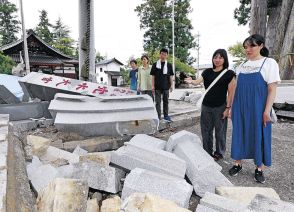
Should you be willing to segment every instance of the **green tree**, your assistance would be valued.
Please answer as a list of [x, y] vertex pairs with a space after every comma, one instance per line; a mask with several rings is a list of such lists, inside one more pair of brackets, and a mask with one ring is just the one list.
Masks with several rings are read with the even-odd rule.
[[53, 47], [59, 50], [63, 53], [70, 56], [74, 56], [75, 54], [74, 39], [71, 38], [69, 34], [70, 32], [69, 27], [63, 24], [61, 18], [59, 17], [55, 25], [52, 26], [53, 30], [52, 37], [53, 35], [53, 40], [52, 45]]
[[19, 26], [20, 22], [17, 18], [16, 11], [17, 13], [17, 9], [15, 4], [11, 3], [6, 0], [4, 0], [0, 5], [0, 44], [1, 46], [12, 42], [16, 40], [17, 40], [16, 34], [19, 32], [20, 28]]
[[106, 56], [101, 55], [101, 53], [99, 52], [96, 53], [95, 62], [97, 63], [101, 61], [106, 59]]
[[238, 65], [245, 61], [246, 60], [246, 56], [243, 46], [241, 42], [238, 42], [234, 45], [229, 47], [228, 50], [229, 54], [230, 54], [234, 57], [236, 58], [236, 65]]
[[[166, 47], [172, 50], [172, 6], [170, 2], [166, 0], [144, 0], [143, 3], [136, 7], [135, 11], [136, 11], [140, 20], [140, 28], [145, 30], [144, 37], [144, 50], [153, 53], [163, 47]], [[191, 21], [188, 18], [189, 13], [192, 11], [190, 5], [190, 0], [175, 0], [175, 56], [182, 62], [190, 64], [196, 60], [190, 56], [189, 50], [195, 47], [196, 45], [195, 41], [191, 33], [192, 27]]]
[[11, 74], [12, 72], [12, 67], [16, 65], [14, 61], [9, 57], [4, 55], [3, 52], [0, 52], [0, 73], [5, 74]]
[[45, 10], [42, 10], [41, 9], [39, 18], [40, 18], [39, 22], [36, 28], [35, 29], [36, 34], [43, 40], [51, 45], [53, 42], [53, 35], [50, 29], [52, 26], [53, 25], [49, 23], [48, 14], [49, 13]]

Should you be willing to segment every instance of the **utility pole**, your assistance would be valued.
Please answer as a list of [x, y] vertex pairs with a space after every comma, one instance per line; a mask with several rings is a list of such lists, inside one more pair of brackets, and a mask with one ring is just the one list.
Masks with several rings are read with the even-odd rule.
[[175, 78], [176, 80], [175, 76], [176, 78], [175, 67], [175, 19], [174, 17], [175, 13], [174, 8], [174, 1], [176, 0], [172, 0], [172, 45], [173, 59], [172, 63], [173, 63], [172, 65], [174, 73], [173, 80], [173, 88], [172, 88], [174, 91], [175, 87]]
[[200, 46], [199, 41], [200, 43], [199, 39], [200, 41], [200, 34], [198, 30], [198, 34], [196, 35], [196, 39], [197, 45], [196, 43], [197, 47], [196, 45], [197, 55], [197, 79], [199, 76], [199, 63], [200, 55], [199, 57], [200, 53], [199, 55], [200, 50]]
[[20, 4], [21, 18], [22, 25], [23, 37], [24, 52], [25, 60], [25, 68], [26, 74], [29, 74], [30, 72], [29, 57], [28, 53], [27, 40], [27, 35], [25, 27], [25, 23], [24, 19], [23, 8], [22, 0], [20, 0]]

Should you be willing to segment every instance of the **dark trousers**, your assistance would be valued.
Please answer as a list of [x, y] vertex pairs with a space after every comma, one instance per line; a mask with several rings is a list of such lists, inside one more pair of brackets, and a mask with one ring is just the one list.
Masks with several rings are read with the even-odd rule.
[[163, 112], [165, 117], [168, 116], [168, 104], [169, 94], [169, 90], [155, 90], [155, 98], [156, 108], [158, 115], [159, 120], [161, 117], [161, 97], [162, 95], [163, 103]]
[[223, 119], [222, 120], [223, 113], [225, 109], [225, 105], [219, 107], [215, 107], [213, 108], [202, 105], [201, 114], [201, 120], [200, 120], [203, 145], [204, 150], [208, 153], [211, 154], [213, 153], [213, 130], [215, 129], [216, 151], [219, 155], [220, 154], [224, 155], [226, 148], [226, 142], [227, 122], [227, 118]]
[[152, 99], [154, 103], [154, 98], [152, 90], [144, 90], [146, 91], [141, 91], [142, 94], [146, 94], [149, 95]]

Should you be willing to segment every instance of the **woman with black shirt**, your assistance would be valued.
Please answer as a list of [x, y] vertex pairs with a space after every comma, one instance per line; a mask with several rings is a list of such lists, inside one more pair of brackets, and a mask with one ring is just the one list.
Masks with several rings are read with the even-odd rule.
[[[203, 100], [201, 110], [201, 130], [203, 143], [203, 147], [216, 161], [223, 158], [226, 148], [227, 119], [230, 115], [231, 106], [234, 94], [235, 86], [235, 74], [232, 70], [228, 70], [216, 83], [206, 94]], [[228, 58], [226, 50], [222, 49], [217, 49], [214, 53], [212, 58], [213, 68], [211, 68], [204, 70], [201, 76], [197, 80], [193, 80], [190, 78], [185, 79], [186, 82], [196, 85], [202, 83], [203, 81], [205, 89], [207, 89], [213, 81], [217, 78], [219, 74], [227, 69], [229, 65]], [[215, 130], [216, 149], [213, 153], [213, 130]]]

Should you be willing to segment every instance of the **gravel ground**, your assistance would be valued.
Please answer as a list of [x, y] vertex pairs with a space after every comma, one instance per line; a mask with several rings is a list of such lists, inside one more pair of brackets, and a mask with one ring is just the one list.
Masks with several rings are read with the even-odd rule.
[[[230, 157], [231, 151], [231, 138], [232, 126], [230, 121], [229, 121], [227, 137], [227, 150], [224, 159], [218, 162], [222, 167], [222, 172], [235, 186], [267, 187], [274, 188], [282, 200], [289, 201], [294, 203], [294, 122], [280, 122], [273, 125], [272, 156], [272, 166], [265, 169], [265, 174], [266, 180], [265, 184], [256, 183], [253, 178], [254, 178], [254, 172], [255, 168], [253, 160], [243, 160], [243, 170], [238, 176], [234, 177], [229, 176], [228, 171], [234, 163]], [[183, 128], [179, 128], [171, 130], [165, 130], [162, 132], [156, 134], [155, 136], [164, 140], [168, 140], [169, 136], [181, 130], [186, 130], [201, 136], [200, 129], [200, 124], [198, 123], [194, 126], [192, 126]], [[193, 208], [196, 206], [195, 201]]]

